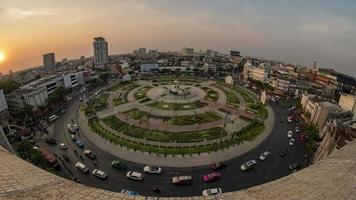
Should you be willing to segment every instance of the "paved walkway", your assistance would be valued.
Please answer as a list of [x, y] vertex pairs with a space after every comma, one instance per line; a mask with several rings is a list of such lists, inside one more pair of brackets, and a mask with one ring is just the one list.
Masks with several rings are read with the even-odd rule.
[[167, 167], [195, 167], [200, 166], [209, 165], [213, 163], [228, 160], [243, 154], [247, 152], [259, 144], [267, 138], [271, 131], [275, 122], [275, 117], [272, 108], [268, 105], [268, 118], [264, 121], [265, 128], [263, 132], [254, 140], [250, 142], [245, 142], [239, 145], [233, 146], [227, 149], [209, 153], [204, 153], [199, 155], [195, 155], [189, 156], [190, 155], [182, 156], [178, 155], [174, 156], [168, 155], [166, 156], [154, 154], [150, 154], [147, 152], [142, 152], [136, 151], [115, 145], [105, 140], [97, 134], [92, 132], [89, 127], [87, 119], [82, 112], [80, 112], [79, 119], [79, 123], [82, 130], [86, 137], [92, 142], [107, 152], [120, 158], [129, 161], [144, 164], [156, 166]]

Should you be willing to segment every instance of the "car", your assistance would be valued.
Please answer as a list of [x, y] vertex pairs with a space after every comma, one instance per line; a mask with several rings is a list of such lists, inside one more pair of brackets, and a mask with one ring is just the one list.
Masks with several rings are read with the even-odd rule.
[[76, 145], [80, 148], [84, 148], [84, 144], [81, 140], [77, 139], [75, 142]]
[[222, 189], [220, 188], [214, 188], [210, 189], [207, 189], [202, 191], [202, 195], [205, 196], [210, 196], [220, 194], [222, 193]]
[[87, 173], [89, 170], [83, 163], [79, 162], [78, 161], [75, 165], [75, 167], [81, 171], [83, 172], [81, 173]]
[[80, 97], [79, 100], [81, 103], [83, 101], [83, 97]]
[[290, 129], [287, 133], [287, 137], [290, 138], [292, 138], [293, 137], [293, 133]]
[[177, 177], [172, 177], [172, 183], [176, 185], [189, 185], [193, 183], [192, 180], [193, 182], [193, 177], [191, 176], [175, 176]]
[[217, 162], [219, 163], [215, 163], [211, 166], [212, 170], [215, 170], [213, 171], [218, 170], [225, 168], [227, 166], [226, 163], [222, 162]]
[[98, 169], [94, 169], [92, 172], [93, 175], [99, 178], [105, 180], [103, 179], [107, 179], [107, 177], [108, 177], [106, 172], [103, 171]]
[[37, 144], [33, 146], [33, 149], [36, 150], [40, 150], [40, 145]]
[[93, 152], [87, 149], [84, 151], [84, 155], [89, 158], [93, 160], [96, 160], [96, 155], [93, 153], [91, 153]]
[[69, 122], [66, 127], [67, 127], [68, 130], [72, 128], [72, 126]]
[[305, 134], [301, 133], [299, 136], [299, 137], [301, 141], [301, 142], [305, 142], [306, 141], [306, 137]]
[[289, 141], [289, 146], [293, 146], [294, 144], [294, 138], [291, 138]]
[[246, 171], [251, 169], [254, 168], [257, 162], [254, 160], [250, 160], [242, 164], [240, 168], [242, 172], [243, 171]]
[[284, 123], [284, 121], [281, 117], [280, 122], [283, 123]]
[[135, 196], [135, 195], [139, 195], [139, 193], [135, 191], [132, 191], [123, 189], [122, 188], [121, 193], [128, 195]]
[[77, 139], [75, 135], [71, 134], [71, 136], [70, 136], [72, 141], [75, 142]]
[[292, 121], [292, 117], [288, 116], [287, 119], [287, 120], [290, 124]]
[[127, 168], [126, 163], [122, 161], [117, 160], [113, 160], [111, 163], [111, 166], [117, 169], [124, 170], [128, 169]]
[[67, 148], [66, 144], [62, 143], [60, 143], [59, 146], [61, 149], [66, 150]]
[[55, 138], [47, 138], [46, 141], [46, 143], [54, 145], [58, 143], [57, 142]]
[[73, 127], [75, 130], [79, 130], [79, 126], [76, 124], [74, 124]]
[[289, 170], [292, 171], [300, 168], [300, 164], [297, 162], [294, 163], [288, 166]]
[[300, 132], [300, 127], [297, 126], [295, 129], [295, 132], [298, 133]]
[[128, 171], [126, 175], [127, 178], [132, 180], [139, 181], [143, 181], [144, 178], [142, 173], [133, 171]]
[[279, 154], [281, 156], [279, 157], [283, 157], [281, 158], [285, 157], [288, 151], [288, 149], [285, 149], [281, 150]]
[[145, 166], [143, 171], [146, 173], [156, 174], [160, 174], [162, 170], [161, 169], [160, 167]]
[[260, 156], [259, 159], [259, 160], [263, 161], [267, 159], [270, 155], [270, 152], [268, 151], [263, 152]]
[[219, 172], [214, 172], [203, 176], [203, 181], [206, 182], [212, 182], [220, 179], [221, 177], [221, 173]]

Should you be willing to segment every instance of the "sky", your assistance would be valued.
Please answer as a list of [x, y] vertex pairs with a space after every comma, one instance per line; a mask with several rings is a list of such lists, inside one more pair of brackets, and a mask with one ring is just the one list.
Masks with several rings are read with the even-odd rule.
[[356, 0], [216, 0], [74, 0], [0, 0], [0, 52], [5, 52], [7, 59], [0, 64], [0, 72], [7, 73], [10, 69], [14, 71], [26, 68], [42, 65], [42, 55], [49, 52], [55, 52], [57, 62], [64, 58], [74, 59], [83, 56], [92, 56], [93, 52], [92, 43], [94, 37], [102, 36], [109, 42], [109, 54], [126, 53], [140, 47], [163, 50], [179, 50], [184, 47], [191, 47], [197, 49], [211, 49], [226, 52], [232, 49], [239, 49], [243, 55], [300, 64], [311, 67], [314, 58], [318, 63], [318, 67], [329, 67], [346, 74], [356, 77]]

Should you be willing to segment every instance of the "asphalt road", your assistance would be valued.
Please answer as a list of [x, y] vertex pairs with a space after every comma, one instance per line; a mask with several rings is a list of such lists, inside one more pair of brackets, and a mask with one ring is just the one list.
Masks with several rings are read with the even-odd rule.
[[[136, 191], [145, 196], [184, 196], [201, 195], [202, 190], [209, 188], [221, 187], [224, 192], [234, 191], [265, 183], [282, 177], [291, 173], [288, 169], [289, 165], [295, 162], [299, 162], [304, 168], [307, 162], [304, 157], [306, 150], [306, 145], [300, 141], [295, 133], [295, 123], [287, 123], [287, 109], [283, 109], [277, 104], [271, 105], [276, 115], [276, 121], [271, 134], [268, 138], [259, 145], [247, 153], [228, 161], [225, 169], [221, 170], [222, 178], [216, 182], [208, 183], [203, 182], [202, 176], [212, 172], [210, 166], [195, 168], [186, 168], [182, 169], [170, 168], [164, 168], [162, 174], [158, 175], [144, 174], [144, 182], [135, 182], [126, 178], [126, 171], [131, 170], [143, 172], [143, 165], [134, 163], [127, 162], [128, 168], [125, 172], [111, 167], [111, 161], [119, 159], [114, 156], [102, 150], [89, 141], [79, 132], [78, 138], [84, 142], [85, 146], [83, 149], [78, 148], [70, 139], [70, 135], [66, 128], [66, 124], [71, 123], [71, 120], [76, 121], [79, 102], [76, 98], [68, 108], [66, 113], [61, 116], [55, 121], [54, 128], [55, 135], [59, 143], [63, 142], [68, 146], [68, 150], [62, 150], [57, 145], [53, 146], [45, 143], [47, 135], [42, 135], [37, 141], [41, 147], [54, 152], [58, 155], [65, 153], [71, 160], [65, 164], [73, 174], [70, 174], [67, 169], [62, 166], [58, 173], [63, 176], [67, 176], [78, 179], [80, 183], [95, 187], [113, 191], [120, 191], [123, 189]], [[102, 180], [95, 177], [91, 174], [83, 174], [73, 166], [79, 161], [82, 162], [92, 171], [94, 168], [98, 168], [108, 173], [108, 180]], [[193, 175], [193, 184], [188, 186], [176, 186], [171, 183], [171, 177], [178, 175]], [[255, 159], [258, 162], [255, 168], [247, 172], [241, 172], [240, 167], [242, 163], [251, 159]], [[83, 154], [85, 148], [93, 151], [97, 156], [97, 167], [94, 166], [92, 161]], [[288, 145], [287, 130], [293, 130], [295, 141], [295, 145], [291, 147]], [[258, 161], [260, 154], [268, 149], [272, 154], [266, 161]], [[283, 159], [279, 155], [279, 151], [283, 149], [289, 149], [287, 154]], [[153, 187], [158, 187], [162, 192], [159, 194], [153, 192]], [[84, 162], [74, 152], [75, 148], [84, 159]], [[280, 118], [284, 118], [284, 123], [280, 123]]]

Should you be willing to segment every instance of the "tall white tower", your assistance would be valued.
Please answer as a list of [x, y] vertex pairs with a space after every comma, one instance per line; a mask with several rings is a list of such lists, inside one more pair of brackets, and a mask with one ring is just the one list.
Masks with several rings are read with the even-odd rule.
[[103, 67], [106, 62], [107, 62], [109, 58], [108, 51], [108, 44], [106, 40], [102, 37], [96, 37], [98, 38], [94, 38], [94, 44], [93, 42], [94, 50], [94, 63], [96, 67]]

